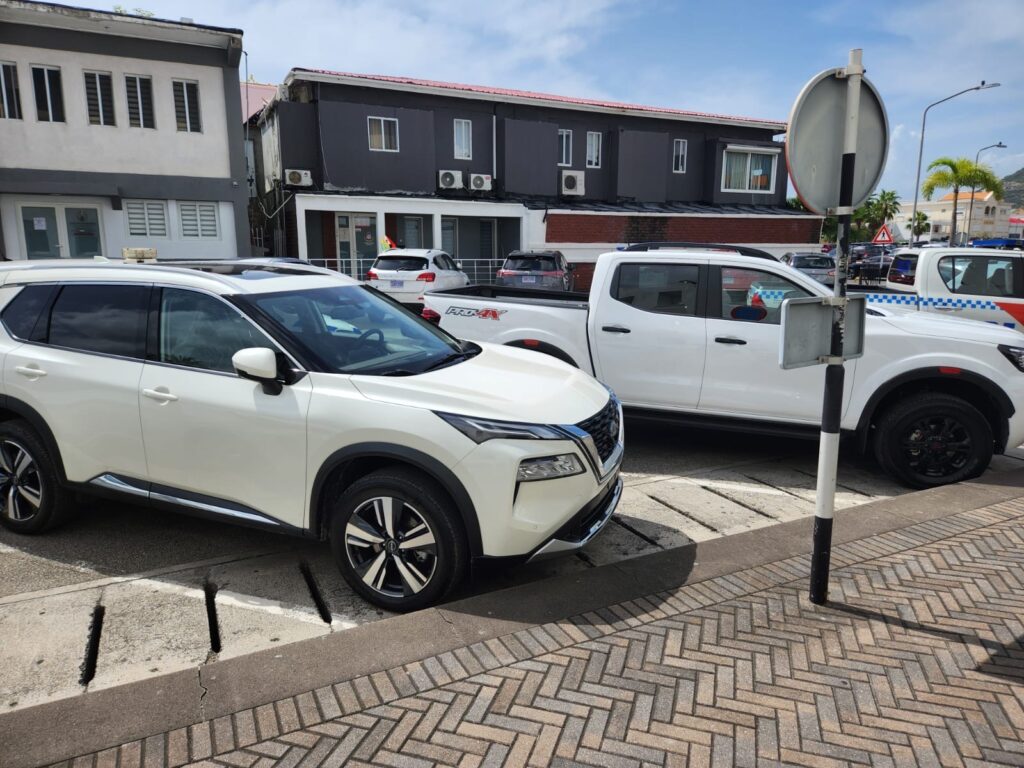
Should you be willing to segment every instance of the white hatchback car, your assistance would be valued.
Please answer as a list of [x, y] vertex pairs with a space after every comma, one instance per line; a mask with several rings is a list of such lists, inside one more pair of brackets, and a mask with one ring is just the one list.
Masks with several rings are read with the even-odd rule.
[[72, 506], [75, 492], [103, 494], [226, 521], [329, 540], [343, 576], [365, 599], [392, 610], [411, 610], [439, 600], [457, 584], [474, 558], [521, 561], [580, 548], [602, 529], [617, 506], [622, 487], [619, 470], [623, 454], [621, 408], [613, 395], [589, 375], [546, 355], [500, 346], [459, 341], [349, 277], [308, 266], [235, 262], [135, 265], [109, 263], [23, 262], [0, 266], [0, 524], [21, 534], [39, 533], [57, 524]]
[[424, 292], [444, 290], [463, 287], [469, 284], [469, 278], [461, 269], [461, 265], [457, 263], [444, 251], [431, 249], [392, 249], [379, 255], [365, 276], [368, 284], [404, 304], [422, 305]]

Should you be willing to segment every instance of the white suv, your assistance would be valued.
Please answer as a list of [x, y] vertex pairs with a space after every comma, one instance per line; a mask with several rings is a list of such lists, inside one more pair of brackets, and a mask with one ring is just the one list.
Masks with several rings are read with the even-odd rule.
[[461, 270], [461, 266], [443, 251], [431, 249], [392, 249], [379, 255], [367, 273], [366, 278], [368, 284], [404, 304], [422, 305], [424, 292], [460, 288], [469, 284], [469, 277]]
[[618, 401], [595, 379], [555, 359], [525, 350], [461, 342], [348, 277], [306, 266], [235, 262], [135, 265], [108, 263], [26, 262], [0, 266], [0, 463], [1, 523], [26, 535], [50, 529], [71, 509], [75, 491], [105, 494], [277, 531], [329, 539], [342, 574], [369, 601], [393, 610], [411, 610], [438, 600], [452, 589], [475, 558], [529, 559], [580, 548], [606, 524], [621, 497], [622, 421]]

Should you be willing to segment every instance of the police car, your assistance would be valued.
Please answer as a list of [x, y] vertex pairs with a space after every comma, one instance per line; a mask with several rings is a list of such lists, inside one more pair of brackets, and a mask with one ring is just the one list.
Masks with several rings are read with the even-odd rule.
[[1024, 253], [1013, 251], [969, 247], [911, 248], [898, 250], [887, 273], [886, 292], [867, 293], [868, 304], [894, 309], [919, 310], [984, 321], [1024, 331]]

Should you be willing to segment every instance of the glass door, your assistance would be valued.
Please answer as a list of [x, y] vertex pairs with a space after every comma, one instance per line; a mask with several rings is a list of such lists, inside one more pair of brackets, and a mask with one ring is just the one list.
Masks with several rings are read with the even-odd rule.
[[62, 245], [57, 225], [57, 212], [55, 207], [31, 206], [22, 206], [21, 211], [27, 259], [36, 259], [60, 258]]
[[97, 208], [91, 207], [69, 207], [64, 208], [68, 249], [67, 253], [70, 258], [90, 258], [102, 255], [102, 250], [99, 223], [99, 212]]
[[358, 215], [353, 217], [353, 225], [352, 229], [355, 253], [358, 259], [358, 263], [353, 265], [355, 269], [352, 276], [363, 277], [370, 268], [378, 255], [378, 246], [376, 220], [375, 215]]

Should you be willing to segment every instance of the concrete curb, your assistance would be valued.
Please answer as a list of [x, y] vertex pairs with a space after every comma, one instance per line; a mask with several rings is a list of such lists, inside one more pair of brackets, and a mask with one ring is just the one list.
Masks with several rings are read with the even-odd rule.
[[[409, 615], [387, 619], [345, 631], [122, 686], [89, 693], [0, 715], [0, 730], [4, 743], [0, 765], [21, 768], [52, 762], [189, 725], [363, 675], [384, 670], [536, 625], [563, 619], [617, 603], [810, 552], [811, 519], [804, 519], [644, 556], [576, 574], [561, 576], [465, 599]], [[837, 517], [834, 545], [977, 509], [1024, 496], [1024, 469], [989, 476], [979, 481], [905, 495], [895, 499], [863, 505]], [[60, 723], [60, 728], [40, 728], [40, 723]]]

